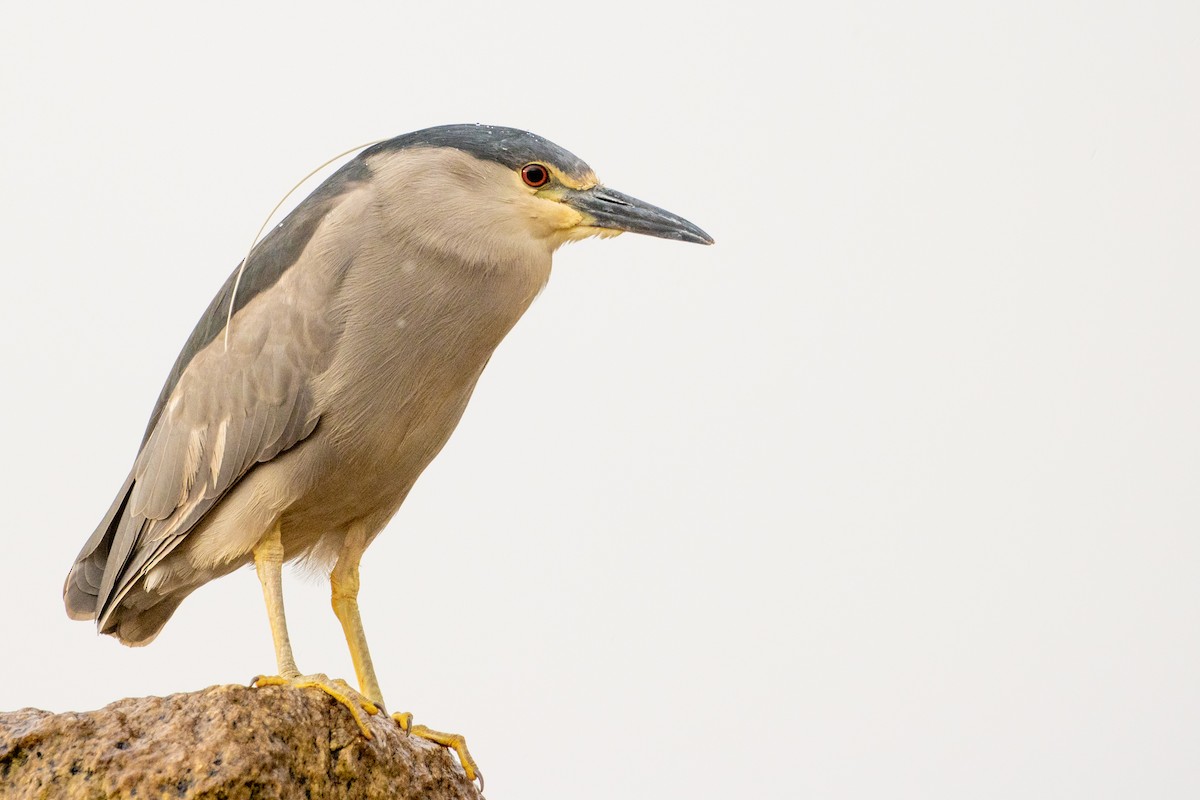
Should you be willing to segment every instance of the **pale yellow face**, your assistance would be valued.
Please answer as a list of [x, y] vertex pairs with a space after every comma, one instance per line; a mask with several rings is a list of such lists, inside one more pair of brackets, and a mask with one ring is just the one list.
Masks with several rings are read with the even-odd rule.
[[520, 208], [532, 236], [546, 240], [553, 250], [568, 242], [577, 241], [591, 237], [611, 238], [619, 235], [622, 231], [593, 225], [594, 221], [586, 214], [570, 206], [567, 202], [568, 192], [573, 191], [584, 191], [597, 187], [599, 182], [591, 170], [582, 176], [573, 176], [565, 173], [549, 162], [530, 162], [546, 169], [550, 178], [543, 186], [529, 186], [520, 170], [511, 170], [511, 184], [523, 197]]

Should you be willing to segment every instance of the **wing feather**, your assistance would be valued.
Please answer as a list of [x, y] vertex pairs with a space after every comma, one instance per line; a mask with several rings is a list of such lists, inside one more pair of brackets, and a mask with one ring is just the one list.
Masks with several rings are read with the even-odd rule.
[[[313, 391], [313, 381], [329, 362], [338, 333], [332, 300], [353, 256], [352, 246], [311, 248], [315, 254], [305, 255], [309, 239], [320, 239], [320, 226], [366, 174], [366, 167], [352, 162], [300, 206], [251, 254], [236, 303], [227, 348], [223, 324], [234, 275], [214, 300], [182, 352], [157, 403], [133, 469], [109, 511], [80, 554], [63, 590], [69, 614], [76, 618], [95, 618], [102, 632], [114, 632], [113, 612], [133, 585], [169, 554], [255, 465], [275, 458], [313, 434], [320, 417]], [[290, 270], [307, 271], [302, 281], [288, 275]]]
[[[293, 425], [295, 415], [314, 422], [318, 418], [308, 377], [300, 368], [283, 359], [291, 377], [281, 385], [273, 374], [281, 369], [278, 356], [266, 343], [277, 338], [288, 339], [288, 321], [265, 311], [255, 314], [253, 305], [237, 323], [244, 327], [276, 328], [268, 337], [253, 329], [226, 354], [218, 342], [195, 359], [179, 383], [179, 403], [169, 403], [137, 464], [131, 509], [146, 521], [133, 540], [119, 537], [123, 554], [127, 545], [130, 553], [112, 587], [104, 586], [100, 595], [112, 598], [99, 613], [102, 630], [108, 622], [108, 614], [136, 582], [141, 579], [182, 541], [204, 514], [258, 463], [268, 461], [303, 440], [303, 435], [290, 438], [281, 435], [288, 430], [306, 435], [313, 427]], [[312, 365], [323, 360], [316, 352], [300, 363]], [[220, 465], [215, 475], [209, 465]]]

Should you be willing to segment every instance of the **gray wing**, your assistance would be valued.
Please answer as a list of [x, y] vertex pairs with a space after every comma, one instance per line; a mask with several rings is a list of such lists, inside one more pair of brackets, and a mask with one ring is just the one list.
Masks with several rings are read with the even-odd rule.
[[326, 367], [338, 332], [329, 303], [353, 254], [345, 248], [308, 246], [337, 207], [366, 175], [366, 167], [356, 160], [336, 174], [303, 203], [253, 251], [238, 288], [233, 323], [226, 347], [225, 321], [236, 273], [228, 280], [197, 325], [179, 357], [156, 404], [134, 466], [104, 519], [81, 551], [63, 589], [68, 614], [75, 619], [96, 619], [101, 632], [110, 632], [112, 613], [128, 590], [166, 556], [255, 465], [270, 460], [308, 437], [320, 422], [311, 381]]

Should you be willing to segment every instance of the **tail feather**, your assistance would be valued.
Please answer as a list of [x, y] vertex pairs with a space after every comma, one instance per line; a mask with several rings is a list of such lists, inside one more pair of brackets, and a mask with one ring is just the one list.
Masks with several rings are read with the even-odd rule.
[[64, 602], [68, 616], [76, 620], [96, 619], [103, 605], [101, 590], [114, 538], [125, 511], [135, 478], [131, 472], [106, 515], [81, 550], [65, 581], [63, 590]]
[[101, 632], [112, 635], [128, 646], [142, 646], [150, 643], [156, 637], [182, 601], [190, 594], [194, 587], [189, 586], [167, 594], [162, 594], [140, 591], [140, 587], [126, 595], [107, 617]]
[[[149, 521], [130, 510], [129, 505], [136, 481], [131, 472], [106, 515], [81, 550], [64, 583], [63, 596], [68, 617], [77, 620], [95, 620], [100, 633], [114, 636], [124, 644], [131, 646], [146, 645], [155, 638], [183, 600], [213, 575], [208, 573], [198, 580], [187, 582], [173, 581], [167, 586], [146, 587], [142, 567], [151, 554], [143, 553], [139, 561], [137, 557]], [[172, 546], [182, 537], [173, 537]], [[165, 546], [160, 543], [157, 552]], [[225, 570], [230, 572], [236, 564]]]

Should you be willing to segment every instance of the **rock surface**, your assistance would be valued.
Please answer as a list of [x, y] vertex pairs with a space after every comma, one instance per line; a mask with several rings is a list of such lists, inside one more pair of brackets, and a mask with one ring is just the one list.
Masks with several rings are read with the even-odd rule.
[[128, 698], [93, 712], [56, 714], [32, 708], [0, 714], [0, 798], [7, 800], [142, 798], [205, 798], [227, 800], [356, 800], [360, 798], [413, 798], [478, 800], [479, 793], [447, 750], [402, 732], [396, 723], [382, 714], [369, 718], [372, 739], [366, 740], [347, 709], [319, 690], [274, 686], [253, 689], [237, 686], [216, 686], [197, 692], [161, 697]]

